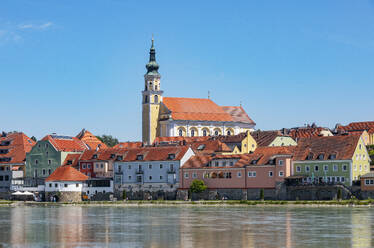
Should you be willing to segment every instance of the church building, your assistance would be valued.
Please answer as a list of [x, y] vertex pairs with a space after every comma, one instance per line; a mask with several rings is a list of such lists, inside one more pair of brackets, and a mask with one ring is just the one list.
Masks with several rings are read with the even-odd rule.
[[250, 118], [241, 106], [219, 106], [210, 99], [195, 98], [163, 97], [163, 92], [161, 89], [161, 76], [158, 71], [159, 67], [156, 61], [156, 54], [154, 44], [154, 40], [152, 39], [149, 62], [146, 66], [147, 71], [144, 77], [145, 81], [145, 86], [142, 92], [142, 141], [149, 145], [153, 143], [156, 137], [162, 137], [183, 136], [187, 137], [202, 136], [234, 135], [248, 131], [253, 131], [256, 123]]

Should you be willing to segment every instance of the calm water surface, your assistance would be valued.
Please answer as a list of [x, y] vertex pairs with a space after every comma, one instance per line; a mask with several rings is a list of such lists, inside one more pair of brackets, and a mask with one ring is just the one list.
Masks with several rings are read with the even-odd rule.
[[193, 207], [113, 207], [60, 206], [56, 207], [0, 207], [0, 247], [156, 247], [201, 247], [205, 248], [230, 247], [364, 247], [373, 247], [372, 237], [374, 233], [374, 209], [366, 208], [324, 207], [318, 208], [312, 207]]

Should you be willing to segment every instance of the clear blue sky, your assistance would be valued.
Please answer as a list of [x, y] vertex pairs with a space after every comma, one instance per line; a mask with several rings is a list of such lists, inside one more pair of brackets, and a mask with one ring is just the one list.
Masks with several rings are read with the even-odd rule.
[[0, 97], [2, 109], [0, 119], [0, 130], [19, 130], [39, 138], [51, 132], [67, 135], [76, 135], [83, 127], [97, 134], [110, 134], [124, 141], [141, 139], [141, 93], [152, 33], [154, 33], [157, 56], [165, 96], [191, 97], [206, 97], [210, 90], [212, 98], [218, 105], [239, 105], [241, 101], [247, 112], [261, 130], [298, 126], [313, 122], [323, 126], [333, 127], [337, 122], [344, 124], [353, 121], [374, 120], [373, 100], [374, 88], [374, 0], [260, 1], [183, 1], [161, 1], [89, 0], [85, 1], [67, 0], [1, 0], [0, 7]]

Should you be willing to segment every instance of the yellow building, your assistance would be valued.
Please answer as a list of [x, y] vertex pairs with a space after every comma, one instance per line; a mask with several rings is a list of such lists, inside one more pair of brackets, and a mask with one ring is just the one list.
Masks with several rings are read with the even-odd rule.
[[163, 97], [163, 91], [161, 90], [160, 79], [161, 77], [158, 71], [159, 66], [156, 61], [154, 43], [152, 38], [152, 43], [149, 62], [146, 66], [147, 72], [144, 77], [145, 79], [145, 88], [142, 94], [143, 98], [142, 102], [143, 106], [142, 119], [142, 139], [145, 144], [152, 144], [156, 137], [165, 137], [182, 136], [186, 137], [205, 136], [232, 135], [254, 130], [255, 124], [241, 106], [219, 106], [210, 99]]

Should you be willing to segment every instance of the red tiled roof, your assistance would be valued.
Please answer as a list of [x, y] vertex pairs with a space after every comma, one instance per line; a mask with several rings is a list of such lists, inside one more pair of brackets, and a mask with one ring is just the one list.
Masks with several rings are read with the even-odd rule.
[[268, 146], [279, 136], [283, 136], [280, 131], [255, 131], [251, 133], [251, 135], [255, 140], [258, 146]]
[[80, 152], [84, 151], [88, 149], [88, 146], [82, 141], [75, 137], [63, 136], [51, 135], [47, 135], [41, 140], [48, 140], [58, 151], [71, 152]]
[[355, 131], [361, 131], [365, 130], [369, 132], [367, 133], [374, 133], [374, 121], [368, 121], [364, 122], [353, 122], [349, 124], [346, 126], [337, 126], [337, 129], [339, 130], [350, 131], [348, 130]]
[[65, 159], [62, 165], [64, 165], [76, 167], [78, 164], [78, 162], [80, 158], [83, 155], [80, 153], [76, 153], [78, 154], [68, 154]]
[[[97, 151], [95, 150], [88, 150], [84, 152], [80, 158], [80, 161], [87, 161], [91, 160], [98, 161], [104, 161], [115, 160], [117, 155], [122, 155], [126, 153], [128, 149], [118, 148], [110, 148], [106, 149], [101, 149]], [[116, 156], [112, 157], [112, 155], [113, 154]], [[92, 158], [94, 157], [95, 154], [96, 156], [96, 158]]]
[[[295, 146], [280, 147], [276, 147], [270, 146], [272, 147], [260, 147], [255, 150], [254, 153], [248, 154], [247, 155], [247, 160], [246, 165], [251, 165], [249, 166], [256, 165], [266, 165], [270, 164], [270, 161], [276, 156], [284, 155], [289, 156], [293, 156], [293, 154], [296, 148]], [[254, 160], [258, 162], [255, 164], [250, 163]]]
[[240, 106], [223, 106], [221, 107], [226, 113], [230, 114], [234, 122], [237, 122], [251, 124], [255, 125], [255, 123], [247, 114], [244, 109]]
[[0, 161], [0, 164], [24, 164], [24, 162], [26, 158], [26, 153], [31, 151], [32, 147], [37, 143], [31, 139], [23, 133], [21, 132], [14, 132], [12, 133], [8, 133], [5, 137], [1, 136], [0, 137], [0, 150], [7, 151], [4, 155], [1, 151], [0, 156], [1, 159], [10, 158], [10, 161]]
[[88, 180], [88, 176], [85, 175], [74, 168], [70, 166], [60, 166], [46, 179], [47, 183], [49, 181], [84, 181]]
[[327, 130], [326, 128], [318, 127], [313, 128], [311, 127], [307, 128], [309, 127], [303, 128], [302, 126], [301, 128], [291, 129], [288, 134], [289, 135], [294, 139], [305, 138], [316, 137], [321, 136], [321, 131]]
[[77, 135], [77, 138], [84, 142], [91, 150], [97, 149], [98, 145], [100, 149], [104, 149], [107, 148], [106, 144], [105, 144], [102, 142], [94, 135], [90, 132], [84, 129]]
[[[335, 155], [337, 160], [348, 160], [352, 159], [354, 153], [358, 142], [361, 136], [355, 135], [346, 135], [344, 136], [315, 137], [309, 138], [302, 138], [298, 141], [298, 145], [296, 148], [294, 156], [294, 160], [298, 161], [311, 160], [329, 160], [329, 155]], [[324, 155], [323, 159], [319, 159], [319, 155]]]
[[255, 124], [248, 116], [245, 112], [243, 108], [239, 107], [220, 107], [210, 99], [192, 98], [181, 98], [163, 97], [163, 103], [166, 107], [171, 113], [172, 119], [177, 120], [184, 120], [207, 121], [213, 121], [236, 122], [241, 122]]
[[130, 148], [138, 148], [142, 147], [142, 142], [120, 142], [120, 143], [114, 146], [113, 148], [121, 148], [125, 149]]
[[[218, 140], [205, 140], [207, 141], [202, 141], [190, 143], [191, 147], [196, 154], [208, 154], [224, 152], [231, 152], [232, 150], [224, 143]], [[201, 148], [203, 149], [198, 149]]]

